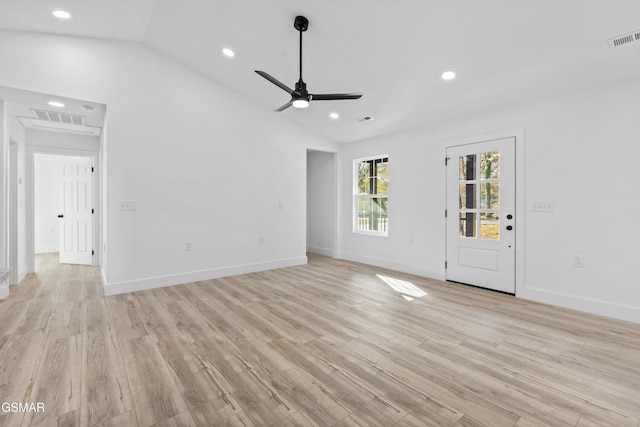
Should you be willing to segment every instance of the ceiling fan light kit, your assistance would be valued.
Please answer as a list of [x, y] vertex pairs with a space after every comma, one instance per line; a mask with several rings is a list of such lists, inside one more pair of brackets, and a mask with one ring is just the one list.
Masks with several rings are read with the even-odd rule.
[[295, 108], [307, 108], [309, 105], [309, 101], [308, 101], [305, 99], [297, 99], [292, 101], [292, 106]]
[[291, 100], [274, 111], [280, 112], [292, 106], [296, 108], [308, 108], [310, 101], [327, 100], [338, 100], [359, 99], [363, 94], [351, 93], [321, 94], [312, 94], [308, 92], [306, 85], [302, 78], [302, 33], [308, 30], [309, 20], [303, 16], [296, 16], [294, 23], [294, 27], [299, 33], [299, 80], [295, 85], [295, 89], [291, 89], [287, 86], [264, 71], [256, 70], [255, 72], [275, 85], [287, 92], [291, 96]]

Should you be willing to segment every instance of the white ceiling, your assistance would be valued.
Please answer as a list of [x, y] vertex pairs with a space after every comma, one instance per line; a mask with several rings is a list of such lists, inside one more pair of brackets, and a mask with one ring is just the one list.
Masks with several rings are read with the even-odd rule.
[[[304, 111], [292, 108], [278, 113], [336, 142], [355, 141], [447, 120], [488, 109], [504, 107], [619, 80], [640, 77], [640, 42], [609, 49], [607, 39], [640, 29], [640, 0], [223, 0], [0, 0], [0, 28], [143, 42], [230, 87], [268, 111], [288, 102], [287, 94], [253, 72], [261, 69], [292, 87], [298, 78], [298, 33], [293, 27], [294, 16], [301, 14], [310, 20], [309, 30], [304, 35], [304, 79], [311, 93], [361, 92], [365, 95], [357, 101], [317, 101]], [[48, 12], [59, 7], [74, 14], [69, 23], [53, 19]], [[455, 69], [458, 78], [447, 83], [440, 78], [441, 71]], [[225, 45], [237, 53], [231, 60], [220, 53]], [[373, 122], [358, 122], [365, 114], [374, 117]], [[328, 114], [334, 111], [342, 116], [337, 120], [329, 119]]]

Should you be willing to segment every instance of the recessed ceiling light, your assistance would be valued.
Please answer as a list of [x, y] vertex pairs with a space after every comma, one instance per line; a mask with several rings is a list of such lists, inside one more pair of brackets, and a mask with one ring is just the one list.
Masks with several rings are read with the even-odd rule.
[[222, 51], [225, 56], [230, 57], [234, 57], [235, 55], [234, 51], [229, 48], [223, 48]]
[[48, 104], [49, 105], [53, 107], [61, 108], [65, 107], [65, 104], [57, 101], [49, 101]]
[[447, 80], [451, 80], [455, 78], [456, 77], [456, 73], [453, 71], [446, 71], [441, 74], [442, 79]]
[[51, 11], [51, 13], [53, 16], [59, 19], [65, 19], [63, 20], [69, 19], [71, 18], [71, 14], [67, 11], [63, 10], [55, 10]]
[[329, 114], [330, 118], [334, 119], [338, 119], [340, 117], [338, 113], [333, 112]]

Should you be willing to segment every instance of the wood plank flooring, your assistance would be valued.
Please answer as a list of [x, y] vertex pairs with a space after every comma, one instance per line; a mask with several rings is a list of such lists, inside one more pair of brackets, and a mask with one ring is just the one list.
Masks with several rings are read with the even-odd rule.
[[619, 426], [640, 427], [640, 325], [628, 323], [516, 299], [506, 295], [318, 256], [310, 256], [309, 265], [220, 279], [104, 298], [98, 268], [58, 264], [54, 254], [37, 257], [37, 271], [11, 290], [9, 298], [0, 303], [0, 398], [1, 402], [45, 403], [45, 412], [15, 413], [0, 411], [0, 426], [469, 426]]

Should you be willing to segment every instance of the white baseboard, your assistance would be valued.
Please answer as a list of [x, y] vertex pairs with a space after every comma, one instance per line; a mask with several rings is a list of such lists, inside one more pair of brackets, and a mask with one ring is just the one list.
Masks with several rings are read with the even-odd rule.
[[640, 323], [640, 308], [618, 304], [566, 294], [526, 286], [517, 290], [517, 297], [520, 298], [547, 304], [559, 306], [580, 311], [631, 322]]
[[330, 257], [334, 257], [334, 253], [332, 249], [323, 248], [312, 246], [308, 246], [307, 248], [307, 252], [326, 256]]
[[181, 274], [153, 277], [142, 279], [112, 283], [108, 283], [103, 272], [102, 276], [104, 285], [104, 292], [106, 296], [176, 285], [237, 275], [288, 267], [307, 264], [308, 261], [306, 256], [303, 257], [279, 260], [250, 264], [198, 271]]
[[59, 252], [59, 247], [60, 246], [57, 245], [53, 246], [39, 246], [35, 248], [35, 254], [53, 253], [58, 252]]
[[100, 268], [100, 273], [102, 281], [103, 286], [106, 290], [105, 285], [108, 283], [104, 267], [102, 265]]
[[26, 277], [27, 273], [27, 269], [25, 264], [23, 267], [19, 269], [15, 284], [18, 284]]
[[[636, 307], [618, 304], [545, 290], [527, 286], [519, 286], [516, 291], [516, 297], [524, 299], [571, 309], [593, 314], [636, 323], [640, 323], [640, 308]], [[337, 257], [347, 260], [398, 271], [439, 280], [446, 280], [444, 270], [442, 272], [419, 268], [412, 265], [398, 263], [376, 258], [368, 257], [350, 253], [342, 253]]]
[[342, 252], [338, 258], [365, 264], [415, 275], [427, 278], [430, 278], [438, 280], [444, 280], [444, 269], [442, 272], [424, 268], [417, 267], [413, 265], [399, 263], [377, 258], [363, 256], [355, 254]]

